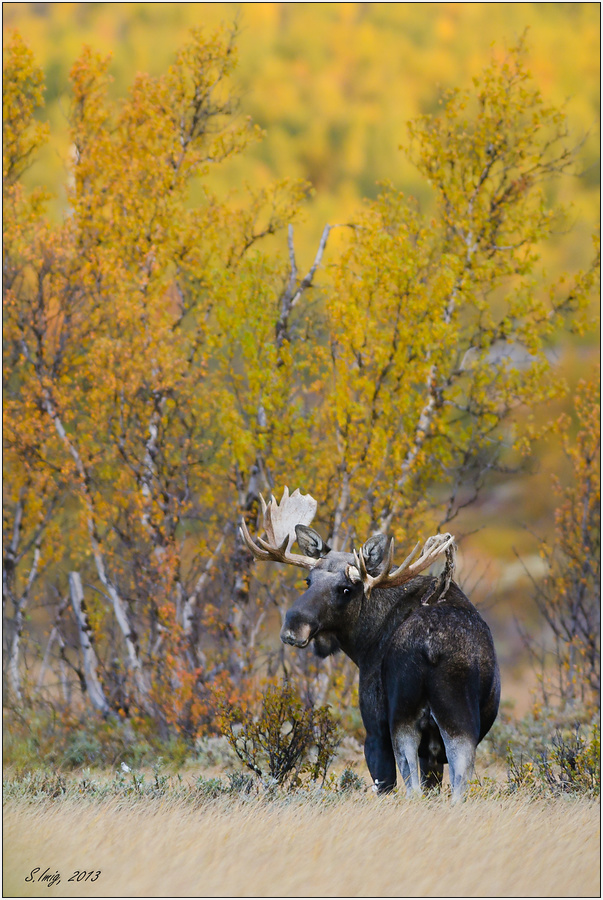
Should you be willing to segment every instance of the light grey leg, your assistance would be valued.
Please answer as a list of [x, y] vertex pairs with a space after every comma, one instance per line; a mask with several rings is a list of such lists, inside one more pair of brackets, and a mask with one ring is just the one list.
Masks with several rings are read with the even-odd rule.
[[469, 779], [473, 776], [476, 749], [472, 738], [462, 736], [452, 737], [441, 731], [445, 746], [449, 767], [449, 773], [453, 803], [462, 800]]
[[419, 767], [418, 748], [420, 739], [416, 728], [408, 727], [398, 727], [395, 731], [392, 742], [397, 764], [405, 782], [407, 798], [423, 795]]

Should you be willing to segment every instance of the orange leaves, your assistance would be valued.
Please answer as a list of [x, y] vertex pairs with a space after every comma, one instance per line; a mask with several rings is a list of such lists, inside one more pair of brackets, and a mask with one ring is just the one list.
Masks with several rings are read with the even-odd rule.
[[[108, 94], [108, 62], [86, 48], [72, 70], [73, 98], [71, 113], [74, 179], [69, 192], [71, 214], [62, 228], [45, 221], [43, 208], [24, 202], [18, 184], [11, 195], [16, 214], [7, 233], [6, 273], [7, 348], [14, 370], [4, 407], [12, 467], [30, 466], [29, 492], [40, 489], [49, 470], [66, 491], [68, 532], [56, 555], [100, 585], [103, 599], [95, 625], [100, 656], [123, 662], [124, 676], [107, 667], [108, 693], [130, 695], [129, 705], [148, 711], [151, 702], [159, 719], [190, 735], [208, 712], [201, 638], [220, 659], [224, 642], [241, 642], [243, 629], [227, 622], [220, 605], [203, 607], [205, 582], [216, 574], [196, 551], [209, 545], [218, 557], [240, 506], [232, 501], [228, 476], [238, 462], [244, 469], [259, 453], [284, 455], [300, 411], [295, 370], [299, 358], [286, 341], [277, 353], [275, 327], [285, 269], [259, 250], [262, 239], [277, 232], [294, 216], [306, 187], [289, 179], [240, 201], [221, 202], [206, 186], [198, 207], [190, 208], [191, 181], [246, 145], [253, 131], [248, 122], [235, 122], [229, 77], [234, 57], [230, 41], [196, 32], [165, 77], [138, 76], [128, 96], [116, 102]], [[239, 583], [248, 588], [249, 574], [243, 572]]]

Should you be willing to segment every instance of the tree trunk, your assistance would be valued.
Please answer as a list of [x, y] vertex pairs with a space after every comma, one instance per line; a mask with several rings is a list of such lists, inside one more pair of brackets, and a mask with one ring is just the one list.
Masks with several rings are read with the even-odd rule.
[[82, 649], [86, 690], [91, 703], [98, 710], [106, 717], [112, 712], [105, 695], [97, 674], [98, 660], [94, 647], [94, 636], [88, 621], [81, 579], [78, 572], [69, 572], [69, 578], [70, 594], [78, 628], [80, 643]]

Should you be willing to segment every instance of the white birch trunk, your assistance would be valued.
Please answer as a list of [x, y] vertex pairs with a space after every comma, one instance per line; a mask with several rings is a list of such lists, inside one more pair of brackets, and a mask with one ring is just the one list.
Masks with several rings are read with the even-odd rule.
[[31, 588], [36, 577], [39, 563], [40, 553], [39, 544], [42, 538], [40, 533], [36, 542], [32, 564], [24, 590], [18, 598], [14, 597], [8, 585], [8, 579], [3, 579], [3, 600], [10, 599], [14, 608], [12, 624], [13, 631], [9, 645], [6, 667], [8, 685], [11, 692], [20, 703], [23, 699], [21, 685], [20, 666], [20, 647], [25, 615], [25, 609]]
[[339, 551], [343, 549], [344, 538], [342, 535], [343, 518], [347, 510], [350, 498], [350, 475], [345, 469], [342, 476], [341, 486], [339, 496], [335, 511], [332, 531], [329, 542], [331, 549]]
[[125, 642], [128, 664], [135, 680], [141, 706], [147, 708], [148, 690], [144, 679], [135, 637], [128, 619], [127, 608], [118, 591], [106, 573], [104, 559], [96, 528], [94, 504], [89, 489], [89, 476], [78, 449], [68, 436], [58, 412], [47, 388], [42, 387], [44, 407], [54, 425], [56, 431], [75, 463], [79, 478], [87, 514], [87, 524], [93, 556], [98, 576], [111, 601], [117, 621]]
[[190, 636], [193, 622], [195, 609], [201, 592], [209, 577], [214, 564], [221, 552], [228, 532], [230, 528], [229, 522], [213, 553], [208, 560], [205, 565], [202, 572], [197, 581], [192, 592], [182, 602], [181, 620], [185, 636]]
[[84, 675], [88, 695], [93, 706], [106, 716], [112, 712], [105, 695], [97, 674], [98, 660], [93, 644], [93, 636], [85, 608], [83, 589], [79, 572], [69, 572], [70, 595], [78, 628], [80, 643], [82, 650], [84, 666]]

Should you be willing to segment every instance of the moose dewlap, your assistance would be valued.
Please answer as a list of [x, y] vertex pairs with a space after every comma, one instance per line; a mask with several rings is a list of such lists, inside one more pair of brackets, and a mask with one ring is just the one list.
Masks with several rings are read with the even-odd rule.
[[[359, 706], [366, 731], [365, 758], [377, 792], [391, 791], [396, 785], [396, 763], [403, 777], [408, 795], [441, 785], [444, 764], [448, 763], [453, 799], [460, 799], [473, 772], [476, 748], [491, 727], [497, 715], [500, 696], [500, 676], [492, 637], [488, 626], [452, 578], [454, 567], [454, 538], [448, 534], [431, 536], [420, 550], [420, 543], [400, 566], [393, 569], [394, 541], [381, 534], [370, 537], [357, 554], [333, 551], [309, 525], [318, 506], [312, 497], [285, 489], [279, 506], [274, 497], [263, 507], [265, 537], [253, 541], [243, 521], [240, 531], [250, 551], [259, 559], [285, 562], [308, 569], [307, 589], [286, 614], [280, 639], [296, 647], [306, 647], [312, 640], [319, 656], [325, 657], [341, 648], [359, 667]], [[446, 565], [438, 579], [419, 574], [445, 553]], [[295, 539], [303, 554], [290, 552]]]

